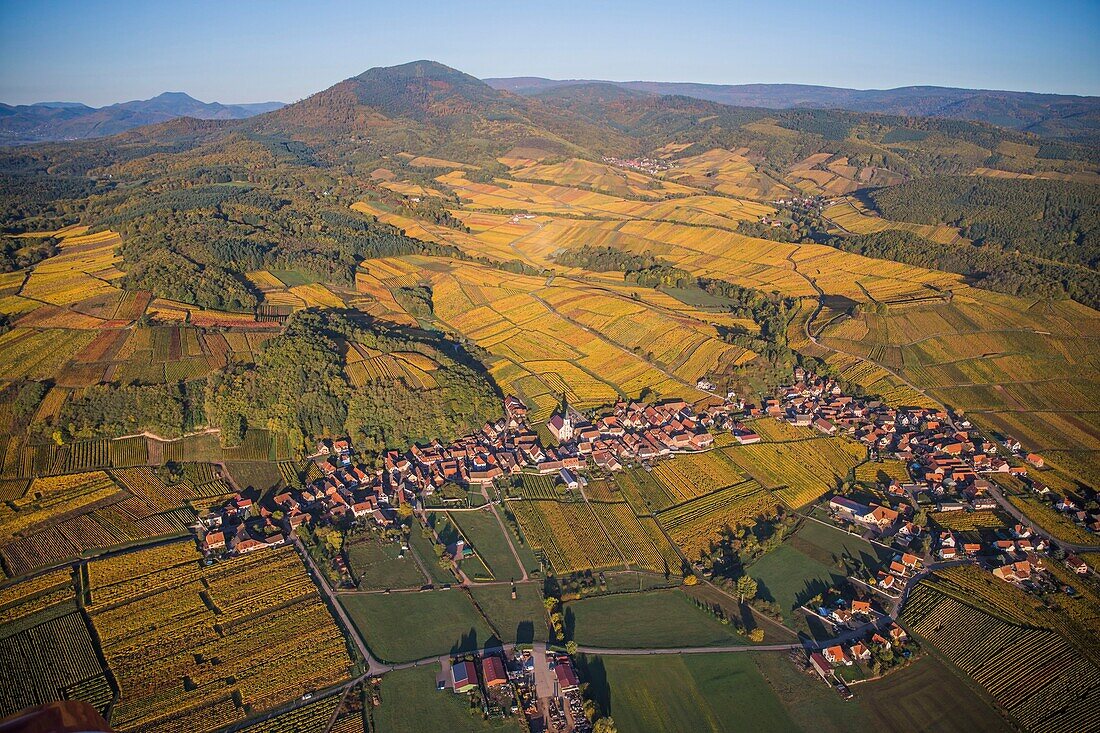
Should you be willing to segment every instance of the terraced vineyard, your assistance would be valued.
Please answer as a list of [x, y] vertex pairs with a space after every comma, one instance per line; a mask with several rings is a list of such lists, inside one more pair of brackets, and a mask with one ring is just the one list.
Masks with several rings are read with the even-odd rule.
[[[121, 690], [121, 698], [112, 710], [111, 725], [119, 731], [206, 731], [270, 708], [346, 678], [351, 664], [347, 646], [295, 551], [289, 547], [263, 551], [205, 567], [190, 541], [128, 553], [89, 563], [90, 601], [89, 612], [106, 658]], [[279, 676], [270, 676], [271, 649], [293, 646], [294, 655], [279, 655]]]
[[519, 500], [509, 502], [508, 507], [514, 513], [531, 547], [544, 553], [557, 573], [562, 574], [587, 570], [606, 569], [623, 566], [624, 561], [617, 548], [607, 537], [594, 512], [584, 502], [565, 502], [541, 500]]
[[775, 514], [776, 503], [769, 492], [754, 480], [750, 479], [663, 511], [656, 515], [659, 522], [679, 548], [691, 559], [709, 550], [711, 544], [723, 529], [751, 523], [758, 517]]
[[959, 531], [970, 531], [984, 529], [993, 529], [1004, 528], [1006, 524], [1002, 517], [992, 511], [984, 511], [966, 512], [961, 511], [957, 512], [933, 512], [929, 517], [938, 525], [944, 528]]
[[911, 593], [902, 617], [912, 630], [933, 645], [982, 687], [1027, 729], [1069, 733], [1088, 729], [1100, 715], [1100, 669], [1055, 632], [1016, 625], [941, 593], [924, 582]]
[[866, 458], [866, 447], [845, 438], [837, 437], [789, 443], [764, 442], [755, 444], [725, 448], [723, 452], [746, 473], [774, 491], [785, 504], [793, 508], [804, 506], [836, 488], [838, 482], [846, 477], [850, 470]]
[[619, 551], [627, 560], [628, 567], [658, 573], [678, 573], [681, 563], [674, 550], [662, 535], [653, 533], [645, 527], [627, 504], [619, 502], [615, 503], [593, 503], [592, 508]]
[[76, 699], [85, 701], [104, 713], [114, 697], [114, 692], [101, 666], [83, 614], [76, 610], [71, 569], [49, 573], [0, 589], [0, 658], [3, 662], [7, 682], [0, 689], [0, 716], [7, 716], [27, 707], [59, 700]]

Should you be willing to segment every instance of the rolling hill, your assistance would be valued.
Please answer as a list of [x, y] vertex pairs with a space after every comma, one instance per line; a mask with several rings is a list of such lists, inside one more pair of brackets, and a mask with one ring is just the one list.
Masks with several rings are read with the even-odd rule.
[[[903, 116], [928, 116], [989, 123], [1046, 137], [1088, 142], [1094, 142], [1100, 132], [1100, 98], [1083, 96], [925, 86], [913, 86], [884, 90], [863, 90], [799, 84], [755, 84], [733, 85], [638, 81], [600, 83], [646, 94], [687, 96], [728, 105], [774, 109], [837, 109]], [[552, 89], [589, 83], [593, 80], [554, 80], [536, 77], [486, 78], [490, 86], [522, 95], [540, 95]]]

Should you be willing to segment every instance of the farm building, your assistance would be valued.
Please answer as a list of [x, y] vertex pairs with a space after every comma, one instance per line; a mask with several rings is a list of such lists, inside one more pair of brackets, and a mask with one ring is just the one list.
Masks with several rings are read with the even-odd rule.
[[452, 664], [451, 672], [454, 692], [459, 693], [465, 693], [477, 688], [478, 685], [476, 669], [472, 661], [457, 661]]

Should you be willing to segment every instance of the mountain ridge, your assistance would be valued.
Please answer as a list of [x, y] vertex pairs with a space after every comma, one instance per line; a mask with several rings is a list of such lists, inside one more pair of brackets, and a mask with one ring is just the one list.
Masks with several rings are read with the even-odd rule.
[[200, 101], [183, 92], [164, 92], [147, 100], [133, 100], [97, 108], [74, 102], [42, 102], [29, 105], [9, 105], [0, 103], [0, 144], [21, 144], [86, 139], [110, 136], [138, 127], [181, 117], [230, 120], [244, 119], [286, 106], [281, 102], [269, 102], [238, 104]]
[[687, 96], [728, 105], [780, 109], [844, 109], [849, 111], [899, 115], [940, 117], [990, 123], [1047, 137], [1093, 142], [1100, 134], [1100, 97], [921, 85], [882, 89], [858, 89], [800, 84], [751, 84], [729, 85], [688, 82], [613, 81], [586, 79], [557, 80], [540, 77], [495, 77], [483, 80], [495, 88], [527, 96], [537, 96], [552, 89], [593, 83], [606, 84], [633, 91], [664, 96], [673, 95]]

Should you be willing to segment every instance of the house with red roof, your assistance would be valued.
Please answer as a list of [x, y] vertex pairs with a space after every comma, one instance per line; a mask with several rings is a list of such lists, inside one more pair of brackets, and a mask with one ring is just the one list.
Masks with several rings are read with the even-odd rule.
[[507, 684], [508, 680], [504, 664], [501, 658], [496, 655], [491, 655], [482, 658], [481, 662], [482, 672], [482, 678], [486, 687], [494, 687]]

